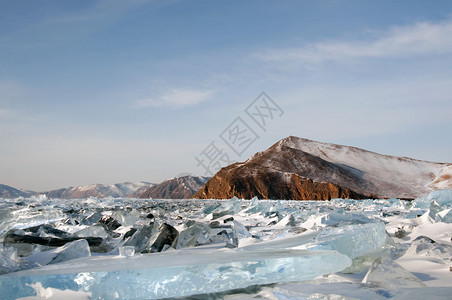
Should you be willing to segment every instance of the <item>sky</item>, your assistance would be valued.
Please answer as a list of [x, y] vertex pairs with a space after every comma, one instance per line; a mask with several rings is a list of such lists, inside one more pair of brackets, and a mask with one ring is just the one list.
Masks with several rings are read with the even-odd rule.
[[[0, 183], [19, 188], [39, 191], [96, 183], [113, 183], [129, 181], [146, 181], [155, 183], [184, 174], [204, 175], [229, 161], [243, 161], [256, 152], [263, 151], [281, 139], [292, 135], [325, 142], [354, 146], [380, 153], [452, 164], [452, 1], [350, 1], [346, 0], [286, 1], [128, 0], [53, 0], [0, 0]], [[246, 132], [239, 139], [233, 133]]]

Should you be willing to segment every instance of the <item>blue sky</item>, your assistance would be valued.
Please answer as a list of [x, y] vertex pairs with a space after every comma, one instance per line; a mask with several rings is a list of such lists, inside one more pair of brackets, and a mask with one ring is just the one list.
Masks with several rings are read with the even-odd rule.
[[[0, 183], [40, 191], [68, 186], [141, 180], [156, 182], [184, 173], [205, 174], [194, 159], [213, 141], [235, 160], [242, 161], [257, 151], [262, 151], [282, 138], [292, 135], [322, 141], [356, 146], [380, 153], [452, 163], [452, 1], [345, 1], [340, 0], [310, 1], [122, 1], [118, 0], [106, 1], [0, 1]], [[239, 116], [254, 129], [259, 137], [241, 156], [235, 155], [218, 136]], [[285, 113], [271, 120], [264, 131], [246, 117], [244, 110], [264, 90]]]

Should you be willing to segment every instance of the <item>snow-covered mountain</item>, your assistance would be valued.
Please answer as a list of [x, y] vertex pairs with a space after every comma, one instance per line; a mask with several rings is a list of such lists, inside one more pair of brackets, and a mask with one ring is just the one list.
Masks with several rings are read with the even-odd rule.
[[229, 198], [235, 196], [246, 198], [257, 196], [261, 198], [280, 199], [327, 199], [339, 197], [344, 198], [362, 198], [371, 197], [386, 198], [395, 197], [412, 199], [426, 194], [433, 190], [448, 188], [452, 188], [452, 164], [423, 161], [410, 158], [384, 155], [353, 147], [319, 142], [291, 136], [280, 141], [265, 151], [257, 153], [244, 162], [231, 165], [221, 170], [199, 191], [195, 194], [195, 198]]
[[174, 178], [166, 180], [159, 184], [149, 188], [143, 193], [138, 197], [141, 198], [168, 199], [177, 199], [192, 198], [193, 194], [197, 192], [207, 181], [210, 177], [193, 176], [190, 175], [186, 176]]
[[35, 192], [27, 190], [17, 189], [7, 185], [0, 184], [0, 198], [12, 198], [25, 197], [29, 197], [34, 194], [35, 194]]
[[111, 184], [94, 184], [83, 186], [64, 188], [59, 189], [40, 193], [38, 194], [45, 194], [47, 197], [52, 198], [72, 199], [79, 198], [96, 197], [100, 198], [111, 197], [120, 197], [122, 198], [132, 196], [137, 192], [142, 192], [150, 187], [154, 186], [155, 184], [139, 181], [141, 182], [130, 182]]

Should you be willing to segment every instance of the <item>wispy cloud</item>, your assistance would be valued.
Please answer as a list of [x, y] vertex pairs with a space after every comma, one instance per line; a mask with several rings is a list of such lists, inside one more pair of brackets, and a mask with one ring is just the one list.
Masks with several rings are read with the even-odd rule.
[[82, 10], [61, 15], [50, 21], [52, 23], [84, 22], [92, 20], [96, 20], [107, 17], [117, 16], [123, 13], [141, 6], [152, 2], [148, 0], [130, 0], [126, 1], [120, 0], [102, 0], [91, 3], [93, 4]]
[[356, 58], [374, 58], [397, 57], [406, 57], [420, 55], [432, 55], [446, 53], [452, 53], [452, 21], [438, 23], [422, 22], [407, 26], [395, 27], [385, 32], [379, 34], [372, 39], [363, 41], [359, 40], [347, 41], [331, 41], [309, 44], [301, 48], [279, 49], [269, 50], [263, 53], [256, 54], [257, 57], [266, 61], [286, 61], [304, 63], [317, 63], [327, 61], [344, 61]]
[[140, 107], [163, 107], [180, 108], [184, 107], [193, 106], [206, 101], [213, 95], [213, 91], [204, 90], [182, 89], [172, 89], [153, 98], [140, 99], [135, 103]]

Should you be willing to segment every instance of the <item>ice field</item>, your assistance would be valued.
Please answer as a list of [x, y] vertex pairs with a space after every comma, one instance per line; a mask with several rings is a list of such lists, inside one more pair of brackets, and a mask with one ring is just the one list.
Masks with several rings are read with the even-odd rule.
[[281, 201], [253, 200], [146, 200], [142, 199], [94, 198], [73, 200], [51, 199], [43, 197], [0, 199], [0, 234], [3, 242], [0, 247], [0, 292], [2, 299], [143, 299], [190, 297], [194, 299], [407, 299], [450, 299], [452, 294], [452, 190], [441, 190], [410, 202], [397, 199], [381, 200]]

